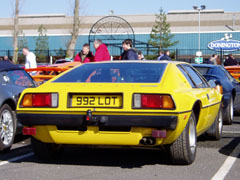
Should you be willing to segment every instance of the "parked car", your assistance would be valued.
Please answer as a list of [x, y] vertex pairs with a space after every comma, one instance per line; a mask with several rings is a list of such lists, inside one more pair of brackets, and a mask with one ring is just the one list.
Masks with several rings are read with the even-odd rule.
[[234, 113], [239, 113], [240, 111], [240, 83], [234, 79], [231, 75], [224, 67], [219, 65], [199, 64], [193, 64], [193, 68], [194, 67], [208, 80], [212, 79], [217, 81], [222, 85], [223, 93], [223, 122], [226, 124], [232, 124]]
[[31, 77], [24, 70], [18, 66], [6, 61], [0, 61], [0, 150], [5, 150], [10, 149], [12, 144], [14, 140], [15, 135], [21, 133], [21, 124], [17, 121], [15, 111], [18, 99], [22, 91], [23, 90], [28, 87], [35, 87], [35, 83]]
[[220, 139], [222, 131], [222, 115], [221, 106], [222, 96], [215, 88], [215, 83], [211, 79], [208, 83], [205, 78], [189, 64], [180, 62], [154, 61], [116, 61], [113, 62], [87, 63], [76, 67], [48, 81], [37, 88], [24, 90], [20, 98], [17, 110], [17, 116], [22, 124], [26, 126], [23, 130], [24, 134], [28, 135], [32, 135], [31, 141], [34, 152], [38, 158], [47, 159], [53, 156], [60, 145], [67, 144], [92, 145], [135, 146], [146, 148], [158, 148], [161, 146], [169, 150], [173, 164], [191, 164], [194, 160], [196, 155], [197, 141], [197, 137], [205, 132], [214, 139]]
[[75, 60], [68, 58], [64, 58], [66, 59], [59, 59], [54, 62], [54, 64], [60, 64], [68, 62], [73, 62]]

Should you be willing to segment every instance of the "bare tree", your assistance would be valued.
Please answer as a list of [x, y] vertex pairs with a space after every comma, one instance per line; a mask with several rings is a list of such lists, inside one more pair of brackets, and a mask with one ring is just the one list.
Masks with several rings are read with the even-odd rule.
[[14, 51], [13, 56], [13, 61], [16, 65], [18, 58], [18, 41], [19, 29], [18, 25], [19, 25], [19, 0], [16, 0], [15, 3], [15, 11], [14, 16], [15, 14], [14, 21], [14, 26], [13, 41], [13, 47]]
[[67, 52], [67, 57], [72, 58], [73, 58], [75, 46], [76, 46], [76, 42], [77, 40], [79, 27], [80, 23], [79, 16], [79, 0], [75, 0], [74, 15], [74, 19], [72, 32], [72, 36], [70, 41], [68, 45]]

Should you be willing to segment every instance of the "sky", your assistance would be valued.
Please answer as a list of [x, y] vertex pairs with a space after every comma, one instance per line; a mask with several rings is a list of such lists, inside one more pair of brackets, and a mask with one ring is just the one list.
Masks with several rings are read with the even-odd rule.
[[[89, 16], [96, 15], [104, 16], [109, 14], [110, 10], [114, 10], [114, 15], [149, 14], [153, 14], [158, 13], [159, 9], [162, 7], [165, 12], [173, 10], [192, 10], [192, 6], [197, 6], [206, 5], [206, 9], [224, 9], [225, 12], [240, 12], [240, 4], [239, 0], [80, 0], [81, 4], [80, 14]], [[20, 15], [39, 14], [60, 14], [73, 15], [74, 0], [20, 0]], [[0, 8], [1, 6], [0, 14], [0, 18], [6, 18], [13, 17], [13, 12], [15, 0], [0, 0]]]

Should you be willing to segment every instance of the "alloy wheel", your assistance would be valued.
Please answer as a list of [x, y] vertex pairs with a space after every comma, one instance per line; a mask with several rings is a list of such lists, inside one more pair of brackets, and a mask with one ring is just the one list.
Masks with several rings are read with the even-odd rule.
[[14, 132], [13, 134], [13, 119], [10, 111], [6, 110], [3, 110], [1, 115], [0, 124], [0, 137], [3, 144], [7, 146], [7, 144], [8, 146], [10, 142], [11, 143], [13, 136]]

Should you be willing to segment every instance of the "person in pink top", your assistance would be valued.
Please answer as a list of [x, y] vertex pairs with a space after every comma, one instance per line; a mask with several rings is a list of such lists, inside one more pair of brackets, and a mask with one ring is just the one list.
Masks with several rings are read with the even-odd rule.
[[102, 43], [102, 41], [98, 39], [94, 41], [94, 47], [96, 50], [94, 58], [94, 62], [105, 61], [110, 61], [110, 55], [106, 45]]
[[85, 43], [82, 48], [81, 52], [80, 52], [75, 56], [74, 60], [75, 62], [79, 62], [84, 63], [93, 62], [94, 57], [91, 51], [90, 52], [90, 48], [89, 44]]

